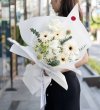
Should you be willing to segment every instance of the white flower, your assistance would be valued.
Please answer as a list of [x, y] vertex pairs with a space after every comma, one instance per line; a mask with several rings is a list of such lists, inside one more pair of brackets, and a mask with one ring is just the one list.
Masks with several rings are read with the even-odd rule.
[[57, 49], [58, 48], [60, 44], [59, 40], [53, 40], [49, 43], [49, 47], [53, 49]]
[[61, 53], [60, 50], [60, 48], [55, 48], [57, 49], [53, 49], [53, 53], [57, 56]]
[[46, 53], [46, 58], [47, 60], [51, 60], [54, 59], [55, 56], [52, 49], [50, 47], [47, 54]]
[[46, 32], [42, 32], [41, 31], [40, 36], [41, 37], [37, 38], [43, 42], [46, 42], [50, 40], [51, 40], [51, 36], [50, 32], [44, 31]]
[[49, 27], [49, 29], [53, 31], [58, 31], [63, 29], [62, 23], [61, 23], [59, 19], [54, 19], [50, 22]]
[[60, 53], [60, 44], [59, 40], [54, 40], [49, 43], [49, 48], [52, 49], [53, 54], [55, 55], [59, 55]]
[[69, 55], [69, 53], [70, 55], [69, 50], [66, 46], [65, 44], [62, 48], [62, 53], [66, 54], [64, 55]]
[[64, 54], [59, 54], [61, 55], [57, 56], [57, 60], [61, 61], [60, 62], [60, 64], [64, 64], [68, 63], [68, 56]]
[[70, 59], [74, 60], [78, 58], [79, 54], [79, 51], [77, 42], [74, 41], [76, 40], [70, 40], [66, 42], [65, 42], [63, 46], [63, 52], [67, 55], [69, 55], [69, 59]]
[[65, 38], [66, 37], [66, 33], [65, 35], [64, 31], [60, 31], [62, 30], [53, 32], [52, 33], [51, 35], [53, 39], [60, 40]]

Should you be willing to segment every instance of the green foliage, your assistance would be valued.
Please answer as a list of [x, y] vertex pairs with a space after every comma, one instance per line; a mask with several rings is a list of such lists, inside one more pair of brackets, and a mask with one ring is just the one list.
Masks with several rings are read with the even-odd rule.
[[61, 45], [65, 44], [64, 43], [72, 38], [72, 36], [69, 37], [64, 39], [65, 40], [60, 41]]
[[42, 54], [38, 54], [37, 58], [40, 60], [44, 57], [43, 56]]
[[60, 63], [60, 61], [59, 60], [55, 60], [53, 61], [49, 61], [48, 65], [55, 66], [59, 65]]
[[35, 51], [38, 52], [38, 50], [41, 54], [46, 53], [47, 53], [48, 48], [48, 44], [42, 42], [40, 43], [37, 45], [36, 44]]
[[100, 61], [98, 61], [92, 58], [89, 58], [89, 60], [88, 65], [99, 74], [100, 74]]
[[32, 28], [30, 29], [32, 33], [36, 35], [38, 38], [40, 36], [39, 32], [36, 31], [36, 29]]

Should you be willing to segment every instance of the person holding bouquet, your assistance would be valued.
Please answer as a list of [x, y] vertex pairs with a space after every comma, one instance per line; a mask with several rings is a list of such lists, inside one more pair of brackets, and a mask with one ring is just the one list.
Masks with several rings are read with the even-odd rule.
[[88, 54], [87, 50], [92, 44], [91, 40], [90, 39], [89, 34], [86, 29], [82, 23], [83, 18], [81, 9], [78, 0], [51, 0], [51, 3], [54, 10], [58, 15], [59, 16], [51, 16], [33, 17], [29, 19], [22, 21], [18, 24], [20, 30], [21, 36], [26, 45], [25, 46], [21, 45], [16, 41], [10, 38], [8, 40], [13, 44], [10, 49], [10, 52], [12, 52], [15, 54], [19, 55], [28, 59], [35, 64], [28, 64], [26, 67], [22, 80], [33, 96], [35, 93], [35, 95], [40, 97], [40, 108], [44, 108], [46, 110], [80, 110], [80, 93], [81, 89], [79, 81], [76, 74], [81, 75], [81, 71], [77, 68], [87, 63], [88, 61]]
[[[75, 72], [74, 72], [70, 70], [64, 69], [60, 71], [62, 72], [62, 73], [65, 77], [68, 84], [68, 89], [67, 91], [56, 82], [52, 79], [51, 83], [49, 85], [46, 90], [46, 101], [45, 110], [80, 110], [80, 90], [81, 92], [80, 84]], [[77, 3], [79, 4], [79, 1], [77, 0], [51, 0], [51, 4], [54, 10], [58, 15], [58, 16], [62, 16], [66, 17], [68, 16], [70, 12]], [[77, 68], [87, 63], [88, 61], [88, 51], [83, 58], [78, 62], [75, 65], [76, 69]], [[82, 16], [82, 12], [80, 6], [79, 7], [79, 14], [81, 22], [83, 18]]]

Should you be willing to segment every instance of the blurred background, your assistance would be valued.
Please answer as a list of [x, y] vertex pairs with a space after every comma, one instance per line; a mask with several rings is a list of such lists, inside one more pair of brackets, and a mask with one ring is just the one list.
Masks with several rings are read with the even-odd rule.
[[[20, 33], [18, 26], [18, 21], [23, 20], [36, 16], [55, 15], [55, 14], [50, 3], [50, 0], [0, 0], [0, 110], [40, 110], [39, 99], [40, 98], [33, 95], [31, 95], [31, 94], [28, 90], [24, 84], [21, 79], [22, 79], [25, 69], [25, 67], [28, 62], [28, 60], [16, 55], [9, 52], [9, 49], [11, 45], [6, 39], [10, 37], [16, 40], [21, 44], [24, 45], [24, 43], [21, 38]], [[81, 70], [83, 75], [80, 77], [78, 76], [81, 86], [81, 110], [100, 110], [100, 0], [80, 0], [80, 4], [83, 12], [83, 16], [84, 18], [83, 23], [86, 28], [88, 31], [93, 44], [89, 50], [89, 60], [88, 64], [85, 65], [79, 68]]]

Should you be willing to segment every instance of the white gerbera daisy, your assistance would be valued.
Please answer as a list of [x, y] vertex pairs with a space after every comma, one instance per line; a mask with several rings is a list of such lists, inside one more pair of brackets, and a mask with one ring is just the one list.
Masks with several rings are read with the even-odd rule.
[[74, 41], [76, 40], [70, 40], [66, 42], [65, 42], [63, 46], [63, 49], [66, 54], [79, 54], [79, 51], [77, 42]]
[[68, 61], [68, 56], [64, 54], [60, 54], [57, 58], [58, 61], [59, 59], [60, 63], [61, 64], [66, 64]]
[[43, 42], [46, 42], [50, 40], [51, 40], [51, 34], [49, 32], [45, 31], [46, 32], [42, 32], [41, 31], [40, 36], [41, 37], [37, 38]]
[[63, 52], [70, 57], [68, 57], [71, 61], [75, 61], [77, 58], [78, 60], [79, 54], [78, 44], [74, 41], [76, 40], [70, 40], [66, 42], [65, 42], [63, 46]]
[[52, 38], [53, 39], [60, 40], [65, 38], [66, 37], [66, 33], [65, 35], [64, 31], [63, 31], [59, 30], [61, 31], [56, 31], [51, 34]]

